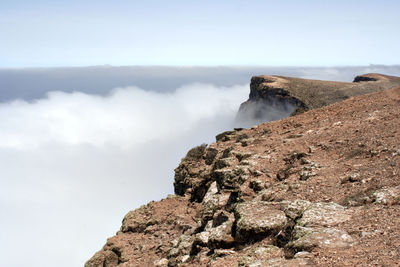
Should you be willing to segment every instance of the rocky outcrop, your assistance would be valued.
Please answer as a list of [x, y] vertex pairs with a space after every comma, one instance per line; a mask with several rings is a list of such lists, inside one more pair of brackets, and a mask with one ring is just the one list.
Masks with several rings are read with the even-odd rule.
[[[117, 235], [109, 239], [103, 248], [87, 262], [86, 266], [322, 266], [355, 266], [378, 265], [392, 266], [400, 262], [398, 250], [400, 243], [400, 179], [400, 131], [400, 87], [353, 98], [282, 120], [263, 124], [247, 129], [237, 129], [217, 135], [215, 144], [197, 146], [189, 151], [176, 169], [174, 185], [176, 195], [141, 207], [127, 214]], [[365, 84], [371, 81], [358, 81]]]
[[355, 96], [393, 88], [400, 86], [400, 78], [398, 77], [376, 74], [366, 74], [355, 77], [353, 83], [345, 82], [322, 81], [279, 76], [255, 76], [251, 79], [249, 99], [241, 105], [238, 115], [238, 120], [243, 121], [254, 119], [263, 122], [283, 118], [290, 114], [295, 115], [311, 109], [319, 108]]

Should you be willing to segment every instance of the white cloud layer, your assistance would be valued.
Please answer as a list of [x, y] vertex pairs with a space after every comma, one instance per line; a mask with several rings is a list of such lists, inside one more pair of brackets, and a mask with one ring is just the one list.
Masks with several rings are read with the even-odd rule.
[[188, 149], [203, 142], [212, 142], [216, 133], [232, 128], [238, 107], [247, 98], [249, 85], [226, 87], [217, 87], [205, 84], [192, 84], [180, 88], [173, 92], [165, 93], [150, 92], [135, 87], [116, 89], [106, 97], [81, 93], [50, 92], [47, 97], [33, 102], [17, 101], [0, 104], [0, 164], [1, 172], [0, 183], [0, 215], [2, 266], [80, 266], [105, 243], [106, 239], [117, 231], [126, 212], [153, 199], [160, 199], [173, 192], [173, 171]]

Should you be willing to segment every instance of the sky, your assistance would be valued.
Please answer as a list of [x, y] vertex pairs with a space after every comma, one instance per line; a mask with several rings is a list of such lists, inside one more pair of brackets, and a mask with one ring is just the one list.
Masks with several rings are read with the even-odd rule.
[[89, 0], [85, 1], [67, 0], [52, 1], [46, 0], [2, 0], [0, 6], [0, 67], [9, 68], [67, 66], [85, 66], [109, 64], [118, 66], [123, 65], [199, 65], [203, 66], [230, 65], [307, 66], [330, 66], [382, 64], [397, 64], [400, 57], [398, 26], [400, 22], [400, 2], [396, 0], [375, 1], [369, 0], [343, 0], [331, 1], [309, 0], [300, 1], [290, 0], [277, 1], [259, 0], [246, 1], [242, 0], [198, 1], [192, 0], [148, 1], [122, 0], [111, 1], [99, 0]]

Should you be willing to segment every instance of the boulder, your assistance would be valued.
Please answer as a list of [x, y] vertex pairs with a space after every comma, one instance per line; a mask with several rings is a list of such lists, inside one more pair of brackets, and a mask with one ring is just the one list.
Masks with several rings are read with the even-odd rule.
[[262, 246], [251, 249], [246, 255], [241, 257], [238, 262], [238, 267], [245, 266], [267, 266], [265, 265], [258, 265], [266, 262], [270, 259], [277, 258], [282, 258], [284, 257], [284, 253], [283, 249], [280, 248], [272, 245], [267, 245], [269, 246]]
[[236, 231], [236, 239], [241, 242], [245, 242], [250, 241], [253, 239], [261, 239], [266, 236], [271, 234], [275, 234], [284, 229], [287, 223], [287, 218], [284, 212], [268, 204], [268, 202], [260, 201], [253, 201], [249, 202], [245, 202], [237, 205], [235, 212], [237, 218]]
[[327, 227], [334, 226], [346, 221], [350, 220], [351, 216], [350, 212], [348, 211], [342, 206], [338, 204], [330, 202], [331, 203], [318, 202], [320, 203], [314, 203], [310, 206], [305, 209], [301, 218], [298, 220], [297, 224], [301, 226], [318, 226]]
[[325, 227], [309, 227], [295, 226], [293, 234], [294, 241], [288, 243], [287, 248], [291, 248], [295, 251], [311, 251], [314, 247], [329, 248], [346, 248], [350, 247], [354, 243], [353, 238], [344, 231], [341, 230], [334, 227], [327, 228]]
[[400, 186], [396, 186], [398, 187], [381, 188], [383, 189], [378, 190], [373, 193], [373, 199], [376, 203], [386, 205], [400, 204]]

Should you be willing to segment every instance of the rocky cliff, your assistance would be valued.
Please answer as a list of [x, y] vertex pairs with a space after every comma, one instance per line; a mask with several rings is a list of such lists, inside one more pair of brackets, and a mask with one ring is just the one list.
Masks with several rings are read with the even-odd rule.
[[[312, 110], [283, 120], [266, 123], [247, 129], [238, 129], [217, 135], [215, 143], [192, 148], [175, 170], [175, 194], [160, 201], [150, 203], [128, 213], [123, 220], [121, 228], [116, 235], [108, 239], [104, 247], [87, 262], [86, 266], [283, 266], [359, 266], [376, 265], [395, 266], [400, 259], [400, 88], [381, 91], [380, 85], [385, 83], [382, 75], [374, 76], [369, 75], [356, 78], [354, 86], [346, 90], [334, 83], [275, 77], [275, 87], [286, 88], [274, 93], [274, 99], [278, 94], [298, 107]], [[301, 90], [296, 91], [296, 81], [302, 83], [330, 85], [336, 93], [329, 93], [330, 97], [318, 94], [316, 89], [302, 95]], [[271, 76], [253, 77], [251, 99], [257, 94], [263, 98], [270, 93], [254, 92], [264, 80], [269, 89]], [[361, 89], [357, 83], [365, 83], [362, 90], [380, 90], [374, 93], [353, 97], [349, 93], [358, 94]], [[278, 82], [286, 86], [276, 86]], [[308, 99], [307, 94], [315, 96]]]
[[255, 76], [251, 79], [249, 99], [241, 105], [238, 115], [239, 120], [244, 121], [253, 118], [263, 121], [263, 117], [269, 119], [268, 113], [272, 113], [270, 107], [274, 107], [274, 109], [294, 115], [308, 110], [318, 108], [344, 100], [350, 97], [387, 89], [394, 88], [400, 86], [400, 78], [392, 76], [371, 73], [362, 75], [355, 77], [353, 82], [337, 82], [296, 78], [279, 76]]

